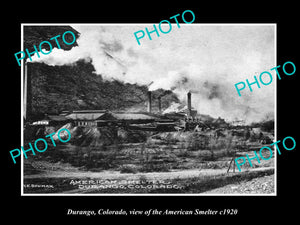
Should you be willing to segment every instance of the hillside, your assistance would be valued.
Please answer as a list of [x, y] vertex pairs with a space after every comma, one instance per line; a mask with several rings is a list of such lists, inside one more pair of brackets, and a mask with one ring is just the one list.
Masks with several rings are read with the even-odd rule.
[[[33, 44], [34, 45], [38, 48], [39, 44], [43, 41], [48, 41], [52, 44], [53, 48], [57, 48], [57, 45], [54, 40], [50, 40], [50, 38], [60, 35], [62, 36], [63, 32], [70, 31], [74, 33], [77, 39], [80, 35], [81, 34], [70, 26], [26, 26], [25, 24], [24, 29], [24, 49], [28, 48], [29, 52], [33, 52], [34, 50]], [[65, 50], [69, 50], [78, 45], [76, 40], [75, 42], [75, 43], [71, 45], [67, 45], [62, 41], [59, 38], [59, 43], [61, 48]], [[71, 37], [65, 36], [66, 40], [66, 41], [70, 42], [72, 41]], [[48, 52], [49, 50], [49, 46], [47, 45], [43, 45], [43, 49], [44, 47]], [[26, 58], [28, 57], [26, 54]]]
[[[134, 84], [125, 83], [115, 80], [108, 81], [102, 79], [102, 76], [94, 73], [94, 68], [90, 62], [79, 61], [72, 65], [56, 66], [50, 66], [43, 63], [28, 63], [31, 76], [32, 94], [32, 112], [34, 117], [44, 114], [55, 114], [65, 110], [92, 109], [127, 110], [138, 111], [146, 111], [147, 107], [147, 87]], [[173, 102], [180, 102], [174, 93], [160, 89], [153, 92], [153, 112], [157, 111], [158, 107], [157, 96], [164, 95], [162, 99], [162, 109], [166, 109]]]
[[[95, 70], [91, 62], [83, 61], [78, 61], [72, 65], [54, 66], [50, 66], [43, 63], [34, 63], [28, 62], [28, 73], [31, 78], [32, 98], [28, 100], [32, 102], [32, 112], [30, 118], [43, 117], [43, 114], [55, 114], [65, 110], [93, 109], [126, 110], [139, 111], [146, 110], [147, 86], [140, 86], [136, 84], [128, 84], [115, 80], [107, 81], [103, 80], [101, 74], [95, 74]], [[24, 47], [29, 49], [29, 53], [33, 51], [33, 45], [38, 46], [40, 42], [47, 40], [51, 42], [55, 49], [57, 46], [54, 40], [50, 41], [49, 39], [57, 35], [61, 35], [66, 31], [72, 31], [75, 35], [77, 39], [81, 34], [70, 26], [24, 26]], [[153, 111], [157, 110], [158, 105], [155, 99], [160, 95], [166, 95], [162, 100], [162, 109], [167, 108], [173, 102], [179, 101], [175, 95], [171, 92], [167, 92], [163, 90], [158, 90], [153, 93]], [[67, 51], [78, 45], [76, 41], [73, 45], [67, 45], [60, 41], [61, 48]]]

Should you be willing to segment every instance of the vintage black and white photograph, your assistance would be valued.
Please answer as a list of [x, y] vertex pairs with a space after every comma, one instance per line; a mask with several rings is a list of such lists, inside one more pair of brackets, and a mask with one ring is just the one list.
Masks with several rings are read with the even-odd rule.
[[[276, 24], [213, 24], [173, 23], [151, 24], [22, 24], [22, 51], [27, 54], [19, 54], [22, 74], [22, 145], [28, 158], [22, 156], [22, 195], [229, 195], [276, 195], [276, 150], [270, 144], [276, 141], [276, 72], [270, 69], [276, 67]], [[264, 146], [269, 146], [271, 150], [259, 151]], [[273, 77], [269, 77], [264, 71], [268, 71]]]

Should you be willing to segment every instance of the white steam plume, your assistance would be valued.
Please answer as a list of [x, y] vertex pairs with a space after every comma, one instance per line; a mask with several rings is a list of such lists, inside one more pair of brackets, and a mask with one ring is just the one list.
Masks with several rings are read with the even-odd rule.
[[273, 83], [267, 86], [263, 86], [259, 89], [253, 84], [254, 91], [250, 92], [248, 88], [241, 92], [243, 97], [239, 97], [233, 84], [247, 80], [254, 82], [253, 75], [257, 76], [264, 71], [268, 71], [275, 66], [275, 41], [274, 26], [270, 25], [214, 25], [182, 24], [179, 30], [174, 23], [169, 34], [161, 34], [159, 38], [152, 32], [152, 41], [146, 36], [140, 40], [142, 45], [138, 45], [133, 35], [136, 31], [152, 27], [151, 23], [143, 25], [81, 25], [71, 26], [82, 34], [77, 40], [78, 46], [66, 51], [55, 49], [48, 55], [41, 55], [41, 59], [33, 56], [35, 62], [44, 62], [50, 65], [59, 65], [72, 64], [80, 59], [91, 60], [97, 74], [101, 74], [106, 79], [116, 79], [126, 82], [144, 85], [151, 83], [148, 90], [154, 90], [161, 88], [174, 91], [182, 101], [186, 101], [186, 93], [192, 90], [192, 106], [202, 114], [208, 114], [215, 117], [220, 116], [228, 120], [243, 119], [247, 122], [258, 121], [274, 113], [274, 90], [275, 76], [273, 76]]

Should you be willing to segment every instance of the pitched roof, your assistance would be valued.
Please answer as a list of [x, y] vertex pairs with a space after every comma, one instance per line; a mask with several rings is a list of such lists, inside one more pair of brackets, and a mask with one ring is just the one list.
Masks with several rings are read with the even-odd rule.
[[64, 116], [68, 119], [77, 120], [155, 120], [160, 118], [154, 115], [150, 115], [146, 113], [130, 112], [106, 112], [108, 111], [96, 112], [98, 111], [92, 112], [80, 111], [76, 112], [74, 111], [68, 115]]
[[89, 113], [74, 113], [74, 112], [66, 116], [66, 118], [76, 120], [95, 120], [100, 119], [104, 114], [105, 116], [106, 112], [102, 112], [101, 114], [101, 112]]
[[62, 115], [48, 115], [47, 114], [46, 119], [48, 119], [52, 121], [66, 121], [69, 119]]
[[153, 120], [157, 119], [156, 117], [148, 115], [141, 113], [112, 113], [112, 116], [118, 120]]

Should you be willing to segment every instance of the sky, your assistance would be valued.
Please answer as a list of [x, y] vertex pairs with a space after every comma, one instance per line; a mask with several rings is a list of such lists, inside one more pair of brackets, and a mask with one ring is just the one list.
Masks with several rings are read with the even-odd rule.
[[[41, 59], [33, 55], [33, 61], [42, 61], [50, 65], [58, 65], [73, 64], [81, 58], [91, 62], [94, 66], [96, 74], [101, 74], [106, 80], [117, 79], [125, 82], [149, 85], [150, 90], [161, 88], [171, 90], [176, 93], [181, 101], [185, 102], [187, 91], [192, 91], [192, 105], [201, 114], [206, 114], [216, 117], [221, 117], [228, 121], [239, 119], [245, 120], [247, 123], [260, 121], [274, 116], [275, 92], [275, 72], [269, 70], [276, 66], [275, 56], [275, 26], [271, 24], [256, 25], [242, 24], [181, 24], [179, 29], [175, 23], [169, 33], [165, 34], [159, 32], [159, 38], [155, 32], [151, 34], [152, 40], [148, 38], [147, 33], [140, 41], [140, 46], [135, 38], [134, 33], [142, 29], [146, 34], [145, 27], [153, 31], [153, 24], [120, 24], [92, 25], [80, 24], [71, 26], [79, 32], [81, 36], [76, 40], [79, 46], [73, 47], [70, 51], [54, 48], [49, 55], [41, 55]], [[254, 75], [259, 76], [262, 71], [269, 71], [273, 76], [273, 82], [267, 86], [261, 85], [260, 89], [253, 85], [253, 93], [247, 88], [241, 92], [239, 97], [234, 84], [245, 80], [254, 81]], [[162, 30], [168, 30], [168, 25], [162, 25]]]

